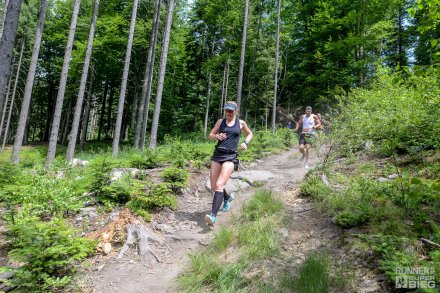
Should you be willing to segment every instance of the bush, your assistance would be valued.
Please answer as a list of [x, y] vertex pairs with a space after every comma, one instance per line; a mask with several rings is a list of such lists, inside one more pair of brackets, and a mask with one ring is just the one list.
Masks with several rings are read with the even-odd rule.
[[188, 185], [189, 173], [186, 171], [179, 168], [173, 167], [169, 167], [162, 172], [161, 176], [167, 184], [168, 182], [170, 187], [174, 192], [179, 192]]
[[16, 274], [9, 282], [12, 285], [29, 292], [42, 291], [56, 291], [66, 286], [71, 280], [69, 275], [74, 271], [74, 266], [75, 262], [83, 259], [93, 252], [96, 244], [92, 241], [84, 238], [74, 236], [73, 230], [66, 225], [61, 219], [55, 219], [48, 222], [42, 222], [36, 218], [25, 218], [17, 221], [17, 223], [9, 227], [8, 238], [13, 244], [12, 250], [9, 252], [9, 256], [12, 261], [24, 264], [15, 270]]
[[130, 163], [130, 167], [141, 169], [151, 169], [155, 168], [159, 166], [159, 160], [157, 155], [154, 150], [149, 150], [134, 154], [129, 158]]
[[149, 191], [145, 192], [137, 192], [131, 195], [131, 199], [126, 206], [132, 211], [136, 214], [144, 218], [145, 220], [150, 221], [151, 217], [150, 210], [157, 207], [166, 207], [175, 208], [177, 203], [173, 191], [169, 189], [168, 184], [164, 183], [160, 183], [152, 186]]
[[336, 223], [343, 227], [344, 228], [350, 228], [359, 226], [366, 223], [367, 222], [369, 218], [369, 214], [365, 212], [361, 211], [351, 212], [353, 211], [343, 211], [336, 216]]
[[440, 108], [435, 106], [440, 104], [440, 86], [438, 82], [436, 72], [430, 71], [426, 74], [414, 74], [405, 80], [398, 74], [390, 74], [384, 69], [379, 69], [377, 80], [370, 89], [361, 88], [355, 89], [345, 96], [339, 96], [343, 113], [334, 123], [336, 133], [348, 147], [355, 150], [364, 146], [367, 141], [373, 141], [375, 151], [384, 155], [390, 155], [394, 153], [405, 153], [416, 154], [425, 149], [437, 149], [440, 145], [440, 127], [437, 119], [440, 115]]

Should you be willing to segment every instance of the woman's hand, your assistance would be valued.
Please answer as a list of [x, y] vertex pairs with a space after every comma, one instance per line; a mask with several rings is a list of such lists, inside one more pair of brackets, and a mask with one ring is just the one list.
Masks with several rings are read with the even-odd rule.
[[242, 150], [246, 150], [247, 149], [247, 145], [244, 141], [240, 146], [241, 151]]
[[221, 141], [225, 140], [227, 136], [226, 137], [226, 133], [220, 133], [216, 135], [216, 139], [217, 139]]

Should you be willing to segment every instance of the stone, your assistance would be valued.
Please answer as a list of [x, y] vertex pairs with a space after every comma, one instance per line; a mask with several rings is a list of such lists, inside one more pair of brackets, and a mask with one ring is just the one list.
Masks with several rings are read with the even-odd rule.
[[374, 145], [373, 141], [369, 140], [371, 141], [366, 141], [364, 145], [364, 149], [368, 151], [372, 149], [374, 146]]
[[[241, 180], [237, 179], [230, 178], [227, 183], [225, 187], [225, 188], [229, 193], [233, 192], [237, 192], [239, 190], [247, 188], [250, 186], [248, 183]], [[211, 189], [210, 182], [209, 178], [208, 178], [205, 185], [205, 186], [209, 193]]]
[[64, 171], [56, 171], [55, 176], [55, 178], [59, 179], [63, 179], [65, 176], [63, 172]]
[[87, 166], [90, 163], [87, 161], [75, 158], [70, 162], [70, 164], [71, 166], [76, 167], [82, 166], [83, 167]]
[[83, 216], [87, 216], [91, 219], [98, 217], [97, 211], [95, 207], [86, 207], [84, 208], [80, 208], [80, 211]]
[[103, 251], [106, 255], [108, 254], [112, 251], [112, 247], [111, 243], [107, 242], [105, 244], [104, 242], [102, 249], [103, 247]]
[[251, 183], [253, 183], [256, 181], [262, 181], [264, 182], [269, 180], [275, 177], [276, 176], [272, 173], [268, 171], [267, 171], [248, 170], [250, 171], [244, 171], [236, 172], [231, 175], [231, 178], [235, 179], [239, 179], [247, 181]]
[[390, 179], [395, 179], [399, 177], [399, 175], [397, 174], [392, 174], [387, 177]]
[[390, 179], [382, 177], [381, 177], [377, 180], [382, 183], [389, 181], [390, 181]]
[[173, 234], [175, 232], [173, 228], [169, 225], [165, 224], [157, 224], [155, 227], [156, 229], [166, 233], [167, 234]]
[[128, 174], [133, 178], [141, 172], [142, 171], [136, 168], [114, 168], [110, 173], [110, 181], [112, 182], [120, 179], [126, 174]]
[[289, 234], [288, 231], [288, 229], [287, 229], [283, 227], [284, 228], [280, 228], [279, 231], [285, 239], [286, 238], [287, 238]]
[[375, 280], [365, 280], [360, 286], [360, 292], [366, 293], [375, 292], [380, 292], [381, 290], [381, 289], [377, 281]]

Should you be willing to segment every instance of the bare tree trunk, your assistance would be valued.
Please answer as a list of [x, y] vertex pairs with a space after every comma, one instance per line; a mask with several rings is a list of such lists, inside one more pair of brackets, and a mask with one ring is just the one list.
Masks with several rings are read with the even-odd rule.
[[63, 67], [62, 69], [59, 87], [54, 114], [49, 141], [49, 145], [45, 165], [47, 167], [49, 167], [53, 161], [55, 157], [56, 150], [58, 139], [58, 135], [61, 117], [62, 108], [64, 99], [64, 97], [70, 64], [71, 59], [72, 47], [76, 30], [77, 23], [79, 10], [80, 6], [80, 0], [75, 0], [72, 15], [67, 43], [64, 56]]
[[212, 74], [211, 70], [208, 75], [208, 88], [207, 97], [205, 114], [204, 127], [204, 134], [206, 137], [207, 133], [207, 129], [209, 113], [209, 109], [211, 92]]
[[32, 89], [35, 75], [39, 52], [44, 25], [45, 18], [48, 2], [48, 0], [41, 0], [40, 7], [38, 23], [34, 43], [30, 66], [29, 67], [22, 104], [20, 112], [19, 120], [17, 129], [15, 139], [11, 160], [11, 164], [18, 164], [20, 159], [20, 153], [22, 144], [29, 111], [29, 107], [32, 93]]
[[222, 85], [221, 96], [219, 106], [219, 117], [222, 117], [224, 101], [225, 91], [226, 78], [227, 66], [228, 61], [227, 61], [224, 66], [224, 69], [222, 81]]
[[65, 141], [66, 141], [70, 124], [71, 114], [71, 112], [73, 104], [73, 97], [69, 98], [68, 106], [67, 110], [65, 114], [65, 119], [64, 123], [63, 132], [61, 140], [61, 144], [64, 145]]
[[277, 99], [278, 79], [279, 53], [280, 31], [280, 17], [282, 0], [278, 0], [278, 5], [277, 24], [276, 45], [275, 60], [275, 64], [274, 85], [274, 98], [273, 102], [272, 123], [272, 133], [275, 133], [276, 129], [276, 125]]
[[8, 0], [4, 0], [6, 1], [0, 1], [3, 2], [3, 7], [0, 13], [0, 39], [1, 39], [3, 32], [4, 23], [6, 11], [6, 9], [8, 5]]
[[120, 138], [121, 127], [123, 115], [123, 111], [125, 100], [126, 89], [129, 69], [134, 32], [135, 25], [136, 21], [136, 17], [138, 5], [138, 0], [134, 0], [133, 5], [131, 19], [129, 34], [127, 47], [125, 60], [122, 81], [120, 90], [120, 94], [118, 106], [116, 123], [115, 128], [115, 133], [113, 138], [112, 151], [112, 155], [114, 156], [118, 153]]
[[158, 128], [161, 105], [162, 95], [163, 91], [165, 74], [166, 70], [167, 57], [169, 45], [171, 26], [172, 22], [174, 5], [174, 0], [168, 0], [168, 9], [166, 19], [166, 25], [165, 29], [163, 42], [159, 69], [158, 84], [156, 94], [155, 105], [155, 109], [152, 124], [150, 140], [150, 148], [155, 148], [157, 143], [157, 132]]
[[66, 160], [70, 162], [73, 160], [77, 138], [81, 112], [84, 96], [90, 63], [92, 52], [95, 33], [96, 22], [98, 13], [99, 4], [99, 0], [95, 0], [93, 14], [91, 22], [89, 34], [88, 41], [83, 68], [78, 95], [75, 108], [71, 131], [69, 137], [69, 141], [68, 146], [66, 152]]
[[107, 139], [111, 137], [112, 121], [113, 107], [113, 101], [115, 90], [113, 82], [114, 82], [112, 79], [110, 86], [110, 93], [108, 109], [107, 114], [106, 137]]
[[13, 50], [18, 26], [22, 0], [13, 0], [8, 2], [7, 11], [6, 9], [5, 19], [3, 23], [3, 30], [2, 35], [0, 41], [0, 114], [2, 110], [5, 97], [6, 88], [10, 72], [10, 68], [11, 60], [13, 54]]
[[[265, 0], [261, 0], [259, 18], [256, 33], [257, 33], [255, 46], [254, 48], [252, 61], [248, 79], [248, 88], [247, 99], [245, 100], [249, 101], [252, 95], [252, 88], [255, 75], [255, 69], [256, 61], [258, 53], [260, 40], [260, 33], [261, 29], [262, 17], [264, 10], [263, 8]], [[248, 111], [245, 112], [248, 113]]]
[[156, 7], [155, 16], [153, 20], [153, 24], [151, 33], [150, 37], [150, 41], [147, 59], [147, 64], [145, 70], [144, 81], [142, 89], [141, 100], [138, 111], [138, 119], [137, 119], [135, 136], [134, 147], [144, 149], [145, 145], [145, 137], [147, 125], [149, 108], [149, 104], [150, 100], [153, 77], [155, 54], [156, 49], [158, 32], [160, 20], [160, 16], [161, 0], [157, 0]]
[[[5, 121], [4, 122], [6, 115], [7, 109], [9, 102], [10, 97], [12, 100], [12, 96], [10, 95], [12, 84], [13, 79], [13, 75], [10, 75], [7, 87], [7, 91], [5, 97], [5, 101], [2, 113], [0, 121], [0, 139], [2, 138], [3, 128]], [[11, 63], [14, 64], [15, 62], [15, 55]]]
[[84, 112], [82, 123], [80, 139], [80, 150], [83, 151], [87, 135], [88, 124], [89, 120], [91, 106], [93, 94], [94, 74], [92, 69], [92, 73], [90, 79], [90, 84], [86, 103], [85, 107]]
[[245, 11], [243, 29], [243, 33], [241, 49], [240, 63], [239, 68], [239, 72], [237, 86], [237, 96], [236, 100], [237, 104], [237, 112], [240, 113], [241, 101], [242, 87], [243, 79], [244, 63], [246, 46], [247, 34], [248, 20], [249, 0], [245, 0]]
[[10, 103], [8, 115], [6, 124], [5, 129], [2, 146], [1, 151], [2, 153], [3, 151], [6, 143], [8, 139], [9, 128], [15, 99], [16, 93], [17, 88], [20, 75], [21, 65], [23, 57], [25, 47], [25, 43], [23, 39], [22, 44], [19, 60], [16, 73], [13, 91], [12, 96]]
[[98, 141], [102, 140], [101, 139], [101, 134], [104, 124], [103, 126], [104, 122], [105, 107], [107, 95], [109, 85], [107, 79], [105, 83], [104, 92], [102, 98], [102, 102], [100, 115], [98, 129]]

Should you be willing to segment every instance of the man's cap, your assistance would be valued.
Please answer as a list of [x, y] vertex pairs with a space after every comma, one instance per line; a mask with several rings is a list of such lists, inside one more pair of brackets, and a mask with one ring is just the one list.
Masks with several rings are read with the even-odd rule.
[[306, 110], [310, 110], [311, 112], [312, 108], [311, 106], [307, 106], [306, 109]]
[[237, 110], [237, 106], [234, 104], [230, 103], [226, 103], [224, 107], [224, 110], [231, 110], [235, 111]]

